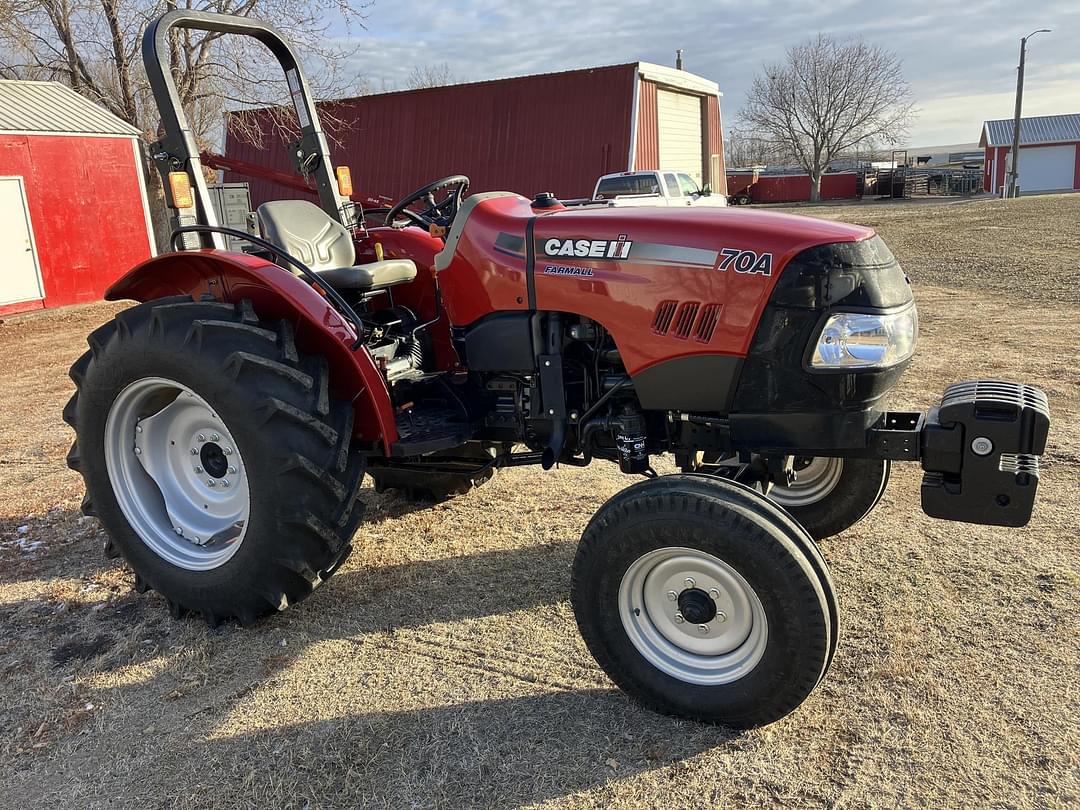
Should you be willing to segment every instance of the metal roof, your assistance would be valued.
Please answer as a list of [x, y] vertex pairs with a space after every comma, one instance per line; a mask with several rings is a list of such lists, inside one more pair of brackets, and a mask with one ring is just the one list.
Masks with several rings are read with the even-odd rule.
[[638, 62], [637, 67], [642, 77], [649, 81], [707, 95], [715, 95], [722, 96], [717, 83], [685, 70], [646, 62]]
[[[1020, 138], [1021, 145], [1080, 141], [1080, 113], [1030, 117], [1021, 117]], [[1011, 146], [1013, 137], [1014, 120], [1010, 119], [985, 121], [980, 146]]]
[[66, 86], [57, 82], [41, 81], [0, 80], [0, 132], [139, 136], [139, 130]]
[[547, 78], [566, 78], [579, 77], [587, 81], [598, 71], [604, 71], [635, 68], [647, 80], [665, 84], [701, 94], [722, 96], [717, 83], [691, 72], [652, 63], [640, 61], [561, 70], [542, 73], [534, 73], [467, 81], [455, 81], [449, 84], [417, 88], [402, 88], [366, 94], [362, 96], [345, 97], [320, 103], [354, 102], [361, 98], [367, 99], [380, 96], [402, 96], [419, 97], [423, 94], [436, 93], [448, 87], [494, 85], [500, 88], [517, 84], [528, 83]]

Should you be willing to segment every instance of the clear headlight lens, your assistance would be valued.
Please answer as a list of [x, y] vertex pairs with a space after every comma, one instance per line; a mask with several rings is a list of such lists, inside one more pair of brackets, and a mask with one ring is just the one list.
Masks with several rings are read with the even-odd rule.
[[918, 321], [916, 307], [912, 305], [896, 313], [878, 314], [839, 312], [829, 317], [821, 331], [810, 364], [813, 369], [831, 369], [885, 368], [902, 362], [913, 356], [918, 336]]

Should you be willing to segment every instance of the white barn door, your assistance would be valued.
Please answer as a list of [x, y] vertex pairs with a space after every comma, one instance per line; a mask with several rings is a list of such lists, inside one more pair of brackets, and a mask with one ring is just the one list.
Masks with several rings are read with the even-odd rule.
[[1019, 181], [1021, 193], [1073, 189], [1074, 165], [1076, 153], [1075, 146], [1071, 144], [1060, 146], [1034, 147], [1024, 147], [1020, 148], [1019, 171]]
[[43, 291], [22, 179], [18, 177], [2, 177], [0, 181], [0, 305], [43, 299]]
[[690, 175], [700, 187], [703, 183], [703, 134], [701, 97], [694, 95], [659, 88], [657, 92], [659, 151], [659, 169], [684, 172]]

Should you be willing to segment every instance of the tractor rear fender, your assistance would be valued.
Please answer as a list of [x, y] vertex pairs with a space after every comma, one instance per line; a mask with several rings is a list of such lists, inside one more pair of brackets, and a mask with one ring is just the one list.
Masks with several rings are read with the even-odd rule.
[[173, 295], [210, 296], [220, 301], [233, 303], [249, 299], [259, 317], [268, 320], [286, 320], [294, 326], [296, 344], [302, 351], [323, 356], [329, 362], [331, 385], [335, 396], [353, 401], [355, 414], [354, 431], [362, 440], [388, 448], [397, 438], [393, 409], [385, 382], [366, 347], [351, 350], [356, 338], [355, 330], [314, 288], [295, 275], [263, 259], [246, 254], [217, 250], [199, 250], [164, 254], [138, 265], [106, 290], [106, 300], [131, 299], [142, 302]]

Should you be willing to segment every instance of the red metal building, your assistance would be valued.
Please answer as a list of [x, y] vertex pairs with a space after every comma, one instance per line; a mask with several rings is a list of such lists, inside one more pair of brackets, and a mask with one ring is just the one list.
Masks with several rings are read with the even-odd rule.
[[99, 300], [108, 284], [153, 253], [153, 239], [142, 168], [138, 131], [63, 85], [52, 82], [0, 81], [0, 314]]
[[[812, 185], [808, 174], [776, 175], [768, 175], [753, 171], [740, 171], [728, 173], [728, 193], [734, 196], [745, 191], [750, 197], [752, 202], [759, 203], [805, 202], [810, 200]], [[853, 172], [828, 173], [821, 177], [821, 200], [853, 199], [858, 196], [858, 176]]]
[[[1080, 190], [1080, 113], [1064, 115], [1027, 117], [1021, 119], [1018, 171], [1021, 193], [1054, 192]], [[1014, 119], [985, 120], [980, 142], [985, 154], [983, 186], [985, 191], [999, 195], [1007, 185], [1007, 171], [1011, 164], [1011, 148], [1014, 132]]]
[[[441, 176], [463, 172], [472, 179], [472, 191], [509, 190], [528, 195], [549, 190], [564, 198], [589, 196], [600, 174], [636, 169], [669, 169], [685, 171], [720, 194], [726, 189], [721, 131], [720, 94], [717, 84], [685, 71], [647, 63], [637, 63], [358, 97], [322, 104], [334, 163], [349, 166], [357, 193], [397, 198]], [[264, 136], [254, 144], [228, 129], [226, 155], [276, 170], [292, 171], [282, 137], [275, 134], [268, 115], [257, 113]], [[265, 180], [228, 172], [225, 179], [250, 181], [253, 204], [304, 195]]]

